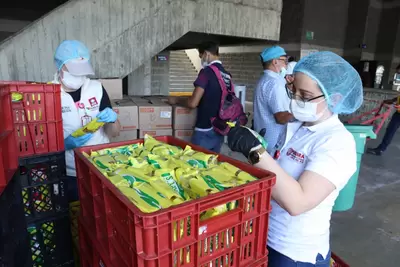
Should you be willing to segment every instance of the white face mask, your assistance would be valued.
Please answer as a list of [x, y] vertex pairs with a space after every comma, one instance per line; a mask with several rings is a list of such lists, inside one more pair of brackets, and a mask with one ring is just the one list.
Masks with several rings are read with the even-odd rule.
[[77, 76], [73, 75], [66, 71], [63, 71], [63, 77], [61, 78], [61, 82], [67, 87], [70, 89], [77, 90], [80, 88], [81, 88], [85, 81], [86, 77], [87, 76]]
[[279, 74], [280, 74], [281, 77], [285, 78], [287, 71], [287, 69], [283, 67], [282, 67]]
[[295, 118], [299, 121], [304, 122], [314, 122], [319, 120], [322, 116], [324, 112], [324, 111], [320, 113], [317, 113], [317, 108], [319, 103], [320, 103], [326, 100], [324, 99], [319, 102], [306, 102], [304, 103], [304, 107], [300, 107], [297, 103], [295, 99], [292, 99], [291, 102], [290, 106], [291, 108], [291, 112]]
[[203, 68], [207, 67], [209, 64], [207, 59], [208, 55], [206, 53], [206, 56], [201, 59], [201, 64]]

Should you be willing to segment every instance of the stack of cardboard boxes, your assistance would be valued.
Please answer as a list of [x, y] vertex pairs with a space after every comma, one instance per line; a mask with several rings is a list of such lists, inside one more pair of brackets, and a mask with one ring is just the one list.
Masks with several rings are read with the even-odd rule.
[[114, 111], [118, 114], [118, 118], [121, 124], [121, 131], [119, 136], [110, 140], [113, 142], [132, 140], [139, 138], [143, 138], [145, 134], [156, 136], [174, 136], [180, 139], [190, 142], [197, 115], [196, 109], [190, 109], [178, 106], [172, 106], [167, 104], [166, 97], [152, 96], [134, 97], [122, 96], [122, 79], [100, 79], [110, 98]]
[[190, 142], [194, 127], [196, 121], [197, 111], [196, 109], [191, 109], [183, 107], [177, 106], [173, 106], [173, 133], [174, 137], [181, 139], [185, 141]]
[[114, 110], [118, 115], [118, 118], [121, 124], [121, 128], [120, 135], [112, 139], [111, 141], [114, 142], [129, 140], [136, 140], [138, 135], [137, 131], [139, 126], [138, 115], [138, 107], [128, 96], [123, 99], [119, 100], [112, 100], [112, 106]]
[[172, 135], [172, 107], [158, 98], [154, 97], [132, 97], [133, 102], [138, 106], [139, 127], [138, 136], [139, 138], [143, 138], [146, 133], [153, 136], [165, 136]]

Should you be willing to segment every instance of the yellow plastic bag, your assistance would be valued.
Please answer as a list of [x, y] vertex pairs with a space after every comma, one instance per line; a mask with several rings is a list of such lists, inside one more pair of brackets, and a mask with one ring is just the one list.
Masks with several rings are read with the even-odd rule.
[[22, 100], [23, 100], [23, 94], [18, 92], [12, 92], [11, 94], [12, 102], [18, 102]]
[[174, 170], [164, 169], [157, 169], [159, 170], [154, 170], [153, 175], [155, 178], [160, 180], [164, 182], [175, 192], [184, 200], [188, 198], [188, 197], [185, 193], [183, 188], [181, 186], [177, 181]]
[[100, 128], [104, 126], [105, 123], [101, 122], [98, 122], [97, 118], [95, 118], [83, 127], [81, 128], [80, 128], [71, 134], [74, 137], [79, 137], [84, 135], [88, 133], [93, 133], [100, 129]]
[[185, 150], [183, 152], [183, 156], [180, 158], [188, 162], [191, 166], [196, 167], [204, 168], [208, 168], [216, 164], [217, 164], [217, 155], [210, 154], [206, 154], [201, 152], [194, 151], [190, 146], [186, 146]]
[[258, 179], [257, 178], [245, 172], [234, 166], [233, 165], [226, 162], [223, 162], [219, 164], [219, 166], [230, 172], [239, 179], [247, 183], [248, 182], [254, 181]]

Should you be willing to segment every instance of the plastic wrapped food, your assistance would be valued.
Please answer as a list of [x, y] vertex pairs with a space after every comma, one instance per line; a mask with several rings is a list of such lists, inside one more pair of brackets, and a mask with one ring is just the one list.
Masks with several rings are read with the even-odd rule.
[[102, 155], [104, 156], [100, 156], [92, 158], [93, 161], [97, 167], [103, 170], [108, 170], [110, 169], [117, 163], [113, 157], [109, 155]]
[[220, 167], [212, 167], [214, 168], [203, 170], [201, 171], [201, 175], [204, 176], [210, 176], [217, 180], [217, 181], [221, 183], [232, 180], [232, 179], [236, 177], [230, 172], [228, 172], [224, 169]]
[[157, 169], [159, 170], [154, 170], [153, 175], [155, 177], [163, 181], [173, 190], [177, 193], [178, 193], [181, 198], [185, 200], [187, 199], [187, 195], [185, 193], [183, 189], [177, 181], [174, 170], [164, 169]]
[[18, 102], [22, 100], [23, 100], [23, 94], [18, 92], [12, 92], [11, 94], [12, 102]]
[[[143, 212], [152, 212], [175, 205], [222, 191], [256, 180], [256, 178], [228, 163], [218, 163], [217, 155], [207, 154], [193, 150], [189, 145], [184, 150], [159, 141], [149, 136], [145, 136], [144, 144], [140, 143], [98, 150], [85, 155], [106, 177]], [[200, 219], [205, 220], [236, 208], [238, 204], [236, 200], [202, 212]], [[184, 231], [181, 227], [180, 232]]]
[[145, 183], [149, 184], [149, 178], [147, 179], [146, 180], [145, 175], [136, 175], [129, 169], [120, 168], [120, 169], [115, 170], [113, 174], [114, 174], [121, 177], [127, 181], [130, 187], [133, 187], [139, 184]]
[[96, 151], [92, 151], [92, 152], [91, 156], [106, 155], [112, 155], [116, 153], [129, 156], [134, 156], [138, 153], [135, 153], [143, 150], [143, 145], [142, 143], [138, 143], [136, 144], [132, 144], [124, 146], [117, 147], [111, 148], [107, 148], [100, 150]]
[[148, 164], [149, 164], [155, 168], [156, 169], [161, 169], [168, 168], [169, 165], [168, 160], [167, 158], [161, 157], [157, 155], [149, 154], [147, 157]]
[[217, 189], [209, 186], [209, 184], [201, 177], [195, 176], [197, 177], [190, 177], [185, 180], [182, 185], [184, 189], [192, 199], [196, 199], [202, 197], [207, 196], [214, 193], [218, 193], [220, 191]]
[[239, 179], [247, 183], [248, 182], [254, 181], [258, 179], [246, 172], [245, 172], [234, 166], [233, 165], [226, 162], [223, 162], [218, 165], [230, 172]]
[[182, 149], [179, 147], [174, 146], [161, 142], [146, 134], [144, 138], [144, 145], [145, 149], [152, 153], [156, 155], [164, 156], [169, 155], [178, 155], [182, 153]]
[[146, 159], [138, 157], [129, 157], [128, 165], [134, 168], [143, 168], [148, 166], [148, 163]]
[[210, 154], [206, 154], [201, 152], [194, 151], [190, 146], [186, 146], [185, 150], [183, 151], [183, 155], [181, 158], [185, 160], [191, 165], [194, 167], [198, 165], [203, 168], [208, 168], [218, 163], [217, 159], [217, 155]]
[[114, 154], [113, 159], [114, 157], [115, 162], [119, 164], [129, 164], [130, 162], [130, 157], [126, 155], [120, 154]]
[[243, 182], [241, 183], [236, 179], [234, 178], [230, 180], [224, 182], [220, 182], [213, 177], [209, 175], [202, 175], [202, 177], [207, 184], [212, 188], [215, 188], [220, 191], [224, 191], [224, 190], [232, 188], [237, 186], [243, 184]]
[[151, 181], [150, 179], [150, 184], [156, 191], [160, 192], [175, 205], [183, 203], [185, 201], [180, 194], [176, 192], [173, 188], [163, 181], [158, 179], [152, 179]]
[[84, 135], [88, 133], [93, 133], [100, 129], [100, 128], [104, 126], [105, 123], [101, 122], [98, 122], [97, 118], [95, 118], [83, 127], [81, 128], [80, 128], [71, 134], [74, 137], [79, 137]]

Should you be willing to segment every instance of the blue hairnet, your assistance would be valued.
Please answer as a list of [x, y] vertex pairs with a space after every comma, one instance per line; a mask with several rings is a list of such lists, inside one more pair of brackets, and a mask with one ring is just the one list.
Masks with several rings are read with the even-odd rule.
[[[317, 82], [325, 97], [330, 111], [336, 114], [350, 114], [356, 111], [360, 107], [363, 102], [363, 88], [361, 79], [357, 71], [346, 61], [335, 53], [325, 51], [311, 54], [301, 59], [296, 65], [293, 73], [300, 72], [305, 74]], [[341, 97], [335, 97], [335, 95], [339, 95]]]
[[278, 46], [272, 46], [272, 47], [264, 49], [260, 55], [261, 58], [263, 62], [266, 62], [271, 60], [276, 59], [282, 56], [286, 56], [286, 52], [285, 51], [282, 47]]
[[81, 42], [76, 40], [65, 40], [58, 46], [55, 52], [54, 58], [56, 66], [58, 71], [61, 69], [64, 64], [71, 60], [79, 58], [83, 58], [89, 60], [90, 60], [90, 52], [86, 46]]

